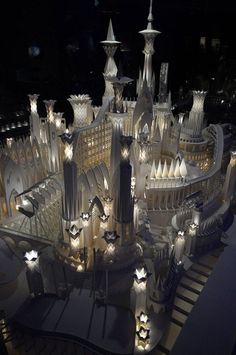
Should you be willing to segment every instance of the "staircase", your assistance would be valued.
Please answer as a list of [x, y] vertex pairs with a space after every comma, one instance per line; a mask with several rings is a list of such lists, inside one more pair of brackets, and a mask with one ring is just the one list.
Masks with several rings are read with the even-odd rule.
[[180, 332], [197, 300], [209, 277], [214, 267], [214, 266], [225, 247], [221, 247], [199, 258], [184, 275], [181, 280], [177, 289], [175, 298], [174, 305], [170, 321], [166, 331], [161, 341], [154, 350], [150, 351], [150, 355], [165, 355], [170, 353]]
[[4, 338], [5, 348], [7, 352], [0, 354], [3, 355], [82, 355], [102, 355], [102, 354], [90, 349], [85, 346], [78, 343], [70, 339], [68, 340], [59, 337], [53, 336], [45, 336], [37, 334], [29, 334], [18, 328], [12, 327], [8, 327], [4, 332]]

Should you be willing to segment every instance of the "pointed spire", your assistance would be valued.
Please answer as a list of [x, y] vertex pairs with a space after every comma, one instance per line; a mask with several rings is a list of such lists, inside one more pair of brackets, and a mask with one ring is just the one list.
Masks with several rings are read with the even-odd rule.
[[149, 14], [148, 17], [148, 24], [147, 29], [153, 29], [152, 23], [154, 19], [153, 16], [152, 10], [153, 0], [150, 0]]
[[184, 158], [183, 158], [180, 165], [180, 174], [182, 177], [186, 177], [187, 175], [187, 169], [186, 164]]
[[177, 159], [174, 173], [174, 177], [176, 178], [179, 178], [180, 176], [180, 171], [179, 160], [178, 161]]
[[150, 175], [150, 179], [155, 179], [156, 177], [156, 167], [154, 159], [153, 162]]
[[174, 161], [172, 158], [171, 162], [170, 169], [169, 168], [168, 178], [170, 178], [174, 177], [174, 169], [175, 171], [174, 166]]
[[110, 19], [108, 30], [107, 35], [106, 41], [111, 42], [116, 41], [113, 29], [112, 20]]
[[165, 160], [162, 174], [162, 178], [167, 178], [168, 176], [168, 169], [166, 160]]
[[156, 178], [161, 178], [162, 176], [162, 170], [161, 161], [159, 160], [158, 168], [156, 174]]

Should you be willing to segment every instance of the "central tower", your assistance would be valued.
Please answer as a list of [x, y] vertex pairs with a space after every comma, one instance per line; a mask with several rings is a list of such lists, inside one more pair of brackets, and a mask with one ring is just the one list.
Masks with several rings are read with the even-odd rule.
[[[139, 80], [139, 85], [143, 86], [142, 85], [143, 82], [146, 78], [148, 88], [154, 97], [155, 85], [155, 75], [153, 74], [152, 67], [152, 55], [155, 53], [154, 48], [154, 43], [156, 36], [161, 33], [153, 28], [153, 20], [154, 20], [152, 12], [152, 0], [150, 0], [150, 6], [149, 11], [147, 28], [146, 29], [138, 32], [144, 36], [145, 44], [145, 46], [143, 52], [145, 56], [144, 61], [143, 76], [142, 80]], [[141, 88], [137, 89], [140, 93], [141, 89]]]

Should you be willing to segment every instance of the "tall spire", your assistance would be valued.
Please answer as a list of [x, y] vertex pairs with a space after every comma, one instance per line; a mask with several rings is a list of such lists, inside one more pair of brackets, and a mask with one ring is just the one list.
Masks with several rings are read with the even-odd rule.
[[147, 18], [148, 22], [147, 29], [153, 29], [152, 23], [154, 19], [153, 17], [152, 8], [153, 4], [153, 0], [150, 0], [150, 4], [149, 11], [148, 20]]
[[149, 11], [147, 28], [145, 30], [138, 32], [143, 35], [145, 40], [145, 46], [143, 52], [145, 56], [144, 62], [143, 77], [143, 81], [146, 77], [148, 88], [154, 97], [154, 93], [155, 89], [153, 86], [154, 82], [153, 78], [152, 63], [152, 56], [154, 53], [154, 42], [155, 38], [160, 32], [154, 29], [153, 28], [153, 17], [152, 10], [153, 0], [150, 0], [150, 4]]
[[113, 87], [110, 81], [109, 80], [116, 77], [117, 73], [117, 67], [114, 59], [114, 55], [120, 43], [119, 41], [116, 41], [114, 33], [111, 19], [110, 18], [109, 25], [106, 40], [101, 42], [107, 56], [106, 64], [104, 69], [105, 91], [103, 98], [104, 99], [111, 97], [114, 95], [113, 91]]
[[112, 21], [110, 18], [109, 25], [107, 35], [106, 41], [108, 42], [112, 42], [116, 41], [113, 29]]

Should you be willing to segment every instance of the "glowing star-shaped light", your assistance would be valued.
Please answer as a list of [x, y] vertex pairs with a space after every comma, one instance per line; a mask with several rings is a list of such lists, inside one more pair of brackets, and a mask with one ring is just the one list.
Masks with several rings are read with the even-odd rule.
[[99, 215], [99, 219], [103, 222], [101, 223], [106, 223], [108, 221], [109, 217], [109, 215], [106, 215], [104, 212], [100, 217]]
[[197, 224], [193, 222], [193, 224], [192, 222], [189, 226], [189, 234], [193, 236], [196, 234], [197, 226]]
[[104, 235], [102, 236], [108, 244], [113, 243], [115, 243], [116, 239], [117, 239], [120, 237], [118, 236], [116, 231], [105, 231]]
[[68, 160], [72, 160], [73, 156], [73, 146], [67, 143], [66, 142], [64, 151], [65, 155], [65, 159]]
[[150, 275], [150, 273], [148, 273], [145, 267], [141, 267], [143, 268], [136, 269], [134, 273], [134, 278], [138, 284], [144, 282], [146, 282], [147, 279]]
[[129, 151], [127, 147], [124, 147], [121, 151], [122, 158], [125, 160], [127, 160], [129, 156]]
[[190, 228], [192, 229], [196, 229], [197, 228], [197, 224], [193, 222], [194, 223], [190, 224]]
[[182, 238], [183, 236], [184, 238], [184, 231], [178, 231], [178, 237]]
[[38, 258], [38, 251], [32, 250], [30, 251], [25, 253], [24, 255], [24, 259], [27, 261], [36, 261]]
[[62, 138], [61, 139], [64, 144], [68, 143], [70, 145], [73, 141], [73, 134], [69, 132], [69, 131], [67, 128], [66, 131], [62, 134], [58, 136]]
[[139, 317], [138, 317], [140, 321], [140, 322], [145, 323], [147, 323], [149, 320], [148, 316], [146, 316], [148, 315], [143, 312], [141, 312]]
[[82, 230], [82, 228], [79, 228], [74, 224], [70, 227], [69, 232], [74, 239], [78, 237], [78, 235], [79, 237]]
[[111, 203], [113, 199], [112, 198], [108, 196], [104, 196], [103, 199], [105, 202], [110, 203]]
[[107, 250], [106, 248], [108, 255], [110, 255], [114, 254], [115, 250], [115, 245], [113, 243], [109, 243], [107, 246]]
[[150, 330], [145, 329], [142, 327], [139, 328], [141, 329], [137, 332], [138, 338], [139, 338], [143, 340], [148, 340], [150, 338], [149, 334]]
[[80, 216], [83, 221], [89, 221], [90, 216], [91, 216], [89, 212], [84, 213], [86, 212], [82, 212], [81, 216]]

